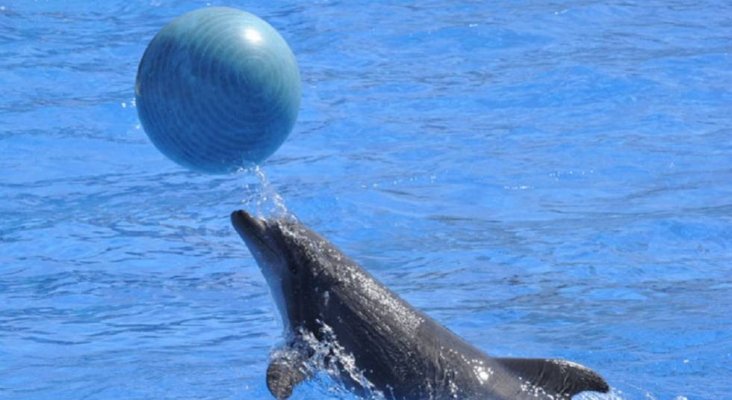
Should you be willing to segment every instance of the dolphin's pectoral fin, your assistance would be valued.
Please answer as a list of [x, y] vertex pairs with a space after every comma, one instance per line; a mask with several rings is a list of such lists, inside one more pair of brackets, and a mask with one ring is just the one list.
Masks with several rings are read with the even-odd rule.
[[598, 374], [590, 369], [576, 363], [554, 359], [530, 359], [508, 358], [499, 358], [498, 361], [526, 381], [552, 395], [568, 398], [580, 392], [586, 391], [609, 392], [609, 386]]
[[267, 369], [267, 387], [274, 397], [279, 400], [290, 398], [294, 389], [298, 384], [309, 377], [308, 369], [306, 365], [307, 357], [302, 351], [291, 348], [287, 348], [275, 351], [273, 354]]

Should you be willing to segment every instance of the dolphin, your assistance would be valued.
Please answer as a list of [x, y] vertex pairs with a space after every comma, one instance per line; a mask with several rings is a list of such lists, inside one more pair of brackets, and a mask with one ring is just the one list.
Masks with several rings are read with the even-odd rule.
[[356, 393], [378, 393], [389, 400], [460, 399], [502, 400], [529, 399], [567, 399], [583, 391], [608, 392], [609, 386], [597, 373], [581, 365], [564, 360], [492, 357], [468, 343], [424, 313], [414, 308], [382, 284], [328, 241], [289, 215], [263, 219], [239, 210], [231, 214], [232, 224], [253, 255], [268, 283], [283, 320], [285, 331], [285, 342], [281, 349], [274, 351], [267, 369], [267, 387], [276, 399], [287, 399], [298, 384], [313, 375], [311, 359], [317, 355], [320, 344], [330, 343], [330, 364], [341, 382]]

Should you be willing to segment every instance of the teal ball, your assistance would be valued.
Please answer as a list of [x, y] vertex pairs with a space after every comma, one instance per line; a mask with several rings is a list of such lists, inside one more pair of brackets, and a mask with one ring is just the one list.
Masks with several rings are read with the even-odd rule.
[[300, 101], [300, 77], [295, 57], [285, 41], [274, 28], [261, 19], [249, 13], [231, 8], [213, 7], [196, 10], [179, 17], [164, 27], [150, 42], [140, 62], [136, 80], [136, 102], [139, 118], [145, 131], [155, 146], [170, 159], [193, 170], [211, 173], [224, 173], [260, 163], [273, 154], [289, 135], [297, 117]]

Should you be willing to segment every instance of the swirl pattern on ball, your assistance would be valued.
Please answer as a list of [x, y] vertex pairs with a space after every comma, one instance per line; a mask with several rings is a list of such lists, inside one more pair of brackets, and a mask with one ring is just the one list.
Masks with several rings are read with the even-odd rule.
[[163, 28], [148, 45], [139, 66], [136, 84], [136, 98], [139, 117], [144, 128], [151, 140], [161, 152], [181, 165], [204, 172], [223, 173], [263, 161], [278, 149], [289, 134], [297, 117], [300, 100], [300, 78], [295, 58], [284, 39], [266, 22], [251, 14], [231, 8], [215, 7], [197, 10], [181, 16]]

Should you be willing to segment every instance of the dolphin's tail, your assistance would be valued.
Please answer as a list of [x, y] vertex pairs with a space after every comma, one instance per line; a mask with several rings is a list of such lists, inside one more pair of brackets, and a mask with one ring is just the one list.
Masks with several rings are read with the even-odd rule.
[[509, 358], [498, 358], [499, 362], [522, 378], [537, 387], [542, 389], [548, 394], [561, 398], [570, 398], [574, 395], [584, 391], [608, 392], [610, 388], [603, 378], [594, 371], [579, 364], [563, 360], [551, 359], [531, 359]]

